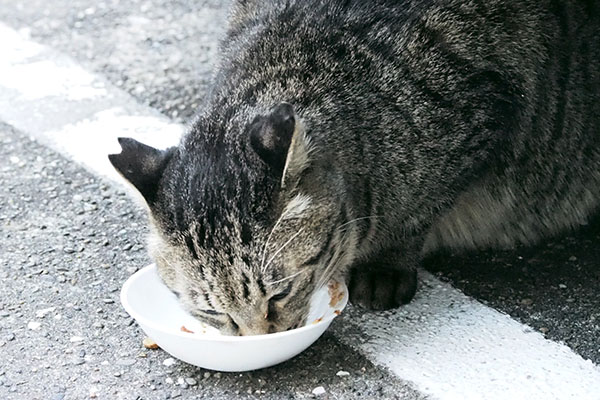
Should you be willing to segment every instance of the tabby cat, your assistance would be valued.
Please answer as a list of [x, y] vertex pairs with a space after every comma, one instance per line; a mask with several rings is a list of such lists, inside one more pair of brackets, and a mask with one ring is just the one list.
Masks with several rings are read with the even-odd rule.
[[379, 311], [411, 301], [417, 286], [416, 269], [423, 254], [440, 248], [469, 249], [527, 244], [585, 223], [600, 206], [600, 6], [597, 0], [300, 0], [238, 1], [233, 5], [214, 83], [190, 129], [178, 146], [161, 151], [127, 138], [120, 139], [122, 153], [108, 156], [113, 165], [146, 199], [151, 225], [150, 252], [164, 281], [192, 314], [234, 336], [284, 331], [304, 324], [311, 294], [332, 278], [346, 279], [353, 303]]

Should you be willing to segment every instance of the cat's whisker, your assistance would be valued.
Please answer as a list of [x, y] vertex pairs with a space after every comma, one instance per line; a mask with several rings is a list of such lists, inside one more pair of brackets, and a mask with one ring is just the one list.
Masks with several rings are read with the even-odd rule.
[[268, 236], [263, 249], [260, 269], [263, 274], [266, 269], [266, 267], [264, 267], [264, 264], [266, 256], [267, 247], [269, 243], [274, 232], [283, 219], [285, 214], [282, 214], [276, 222]]
[[[344, 242], [349, 238], [347, 233], [340, 239], [340, 245], [336, 250], [331, 260], [328, 264], [317, 285], [316, 286], [317, 290], [321, 288], [325, 284], [328, 282], [335, 271], [340, 259], [339, 255], [343, 253], [342, 248]], [[373, 215], [369, 216], [360, 217], [353, 219], [341, 225], [336, 228], [340, 233], [344, 233], [348, 231], [339, 229], [348, 225], [353, 222], [366, 219], [373, 218], [379, 218], [383, 216], [377, 215]]]
[[175, 269], [174, 265], [164, 256], [166, 252], [159, 250], [159, 252], [161, 256], [162, 261], [168, 265], [170, 267], [174, 269]]
[[[336, 248], [335, 253], [326, 267], [317, 284], [316, 287], [317, 290], [321, 288], [325, 284], [327, 283], [335, 271], [335, 266], [337, 266], [340, 259], [340, 254], [342, 254], [342, 245], [341, 245]], [[344, 244], [346, 237], [341, 237], [340, 244]]]
[[379, 218], [384, 217], [381, 215], [371, 215], [373, 216], [368, 216], [360, 217], [350, 220], [339, 226], [335, 229], [339, 229], [348, 225], [354, 222], [361, 220], [375, 218]]
[[300, 271], [281, 279], [275, 281], [265, 282], [265, 284], [270, 285], [280, 283], [293, 278], [297, 276], [303, 272], [301, 269]]
[[297, 237], [304, 229], [305, 228], [302, 228], [297, 232], [280, 247], [271, 257], [267, 263], [262, 270], [262, 272], [266, 271], [268, 267], [279, 253], [290, 243], [291, 243], [293, 239]]
[[338, 249], [325, 269], [325, 270], [315, 287], [317, 291], [318, 290], [325, 284], [329, 281], [331, 276], [335, 270], [335, 266], [337, 266], [341, 252], [338, 247]]

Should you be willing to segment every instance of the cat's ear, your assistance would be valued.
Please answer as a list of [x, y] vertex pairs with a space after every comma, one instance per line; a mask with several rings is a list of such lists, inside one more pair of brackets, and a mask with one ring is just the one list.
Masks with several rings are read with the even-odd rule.
[[256, 117], [250, 126], [250, 143], [252, 147], [265, 163], [271, 166], [279, 174], [283, 173], [287, 155], [295, 129], [296, 121], [296, 117], [292, 105], [288, 103], [281, 103], [273, 109], [269, 115]]
[[154, 201], [158, 188], [159, 181], [163, 174], [165, 168], [173, 154], [175, 149], [174, 147], [166, 150], [159, 150], [139, 142], [131, 138], [117, 138], [122, 149], [121, 153], [117, 154], [110, 154], [108, 158], [117, 171], [135, 187], [142, 195], [149, 204]]
[[287, 103], [281, 103], [273, 109], [269, 115], [257, 117], [252, 123], [250, 129], [250, 142], [256, 153], [282, 177], [282, 183], [289, 181], [292, 176], [297, 175], [305, 169], [309, 162], [310, 142], [306, 136], [302, 125], [294, 111], [293, 105]]
[[309, 138], [306, 134], [303, 124], [297, 121], [290, 145], [287, 154], [284, 169], [282, 175], [281, 184], [284, 188], [288, 183], [297, 182], [302, 173], [307, 169], [311, 162], [311, 154], [314, 148]]

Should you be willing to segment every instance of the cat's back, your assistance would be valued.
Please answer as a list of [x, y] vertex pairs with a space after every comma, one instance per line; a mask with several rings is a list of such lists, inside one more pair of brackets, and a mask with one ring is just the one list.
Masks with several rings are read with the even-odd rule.
[[539, 28], [526, 38], [526, 43], [536, 44], [512, 63], [510, 50], [500, 55], [508, 72], [513, 64], [514, 82], [523, 89], [518, 113], [513, 116], [515, 128], [502, 148], [497, 149], [500, 161], [494, 172], [473, 183], [470, 188], [459, 196], [454, 207], [437, 222], [429, 235], [425, 248], [431, 250], [441, 247], [464, 248], [496, 246], [510, 247], [517, 243], [532, 244], [545, 237], [585, 224], [599, 208], [600, 192], [600, 3], [593, 1], [544, 1], [528, 6], [534, 12], [527, 18]]
[[[495, 173], [474, 175], [466, 180], [472, 182], [432, 235], [429, 244], [446, 240], [453, 247], [497, 245], [532, 242], [545, 235], [584, 222], [597, 206], [600, 185], [599, 124], [600, 108], [600, 9], [598, 1], [502, 0], [471, 1], [453, 0], [397, 1], [304, 1], [241, 2], [234, 10], [229, 38], [233, 50], [254, 45], [260, 56], [244, 60], [238, 66], [267, 83], [285, 78], [285, 72], [302, 75], [295, 92], [278, 93], [296, 100], [301, 107], [330, 105], [331, 114], [318, 119], [327, 134], [317, 139], [323, 146], [336, 149], [338, 161], [350, 169], [349, 180], [360, 188], [361, 176], [370, 175], [374, 186], [378, 177], [397, 169], [398, 152], [427, 143], [427, 152], [481, 127], [469, 125], [477, 115], [491, 115], [485, 125], [499, 127], [480, 142], [488, 143], [498, 162]], [[435, 167], [422, 157], [408, 164], [422, 175]], [[392, 205], [396, 196], [382, 179], [380, 193], [386, 193]], [[409, 184], [398, 192], [408, 196], [415, 186]], [[410, 143], [410, 137], [418, 137], [419, 143]], [[368, 159], [378, 159], [377, 165], [370, 165]], [[277, 74], [267, 74], [269, 64]]]

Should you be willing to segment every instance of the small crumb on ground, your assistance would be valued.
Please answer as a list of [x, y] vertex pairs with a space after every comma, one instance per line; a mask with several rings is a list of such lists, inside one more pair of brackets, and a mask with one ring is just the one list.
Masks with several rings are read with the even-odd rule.
[[326, 391], [323, 386], [318, 386], [312, 390], [312, 394], [316, 396], [321, 396], [325, 394], [326, 392]]
[[143, 340], [143, 346], [148, 349], [158, 349], [159, 347], [156, 342], [154, 342], [151, 338], [147, 337], [146, 336]]
[[168, 358], [163, 361], [163, 365], [169, 367], [169, 366], [173, 366], [176, 362], [176, 360], [172, 358]]
[[191, 377], [187, 377], [189, 378], [185, 378], [185, 381], [188, 385], [193, 386], [197, 385], [197, 383], [196, 379], [195, 379]]
[[27, 327], [31, 330], [38, 330], [40, 327], [41, 325], [42, 324], [36, 321], [32, 321], [28, 323]]

